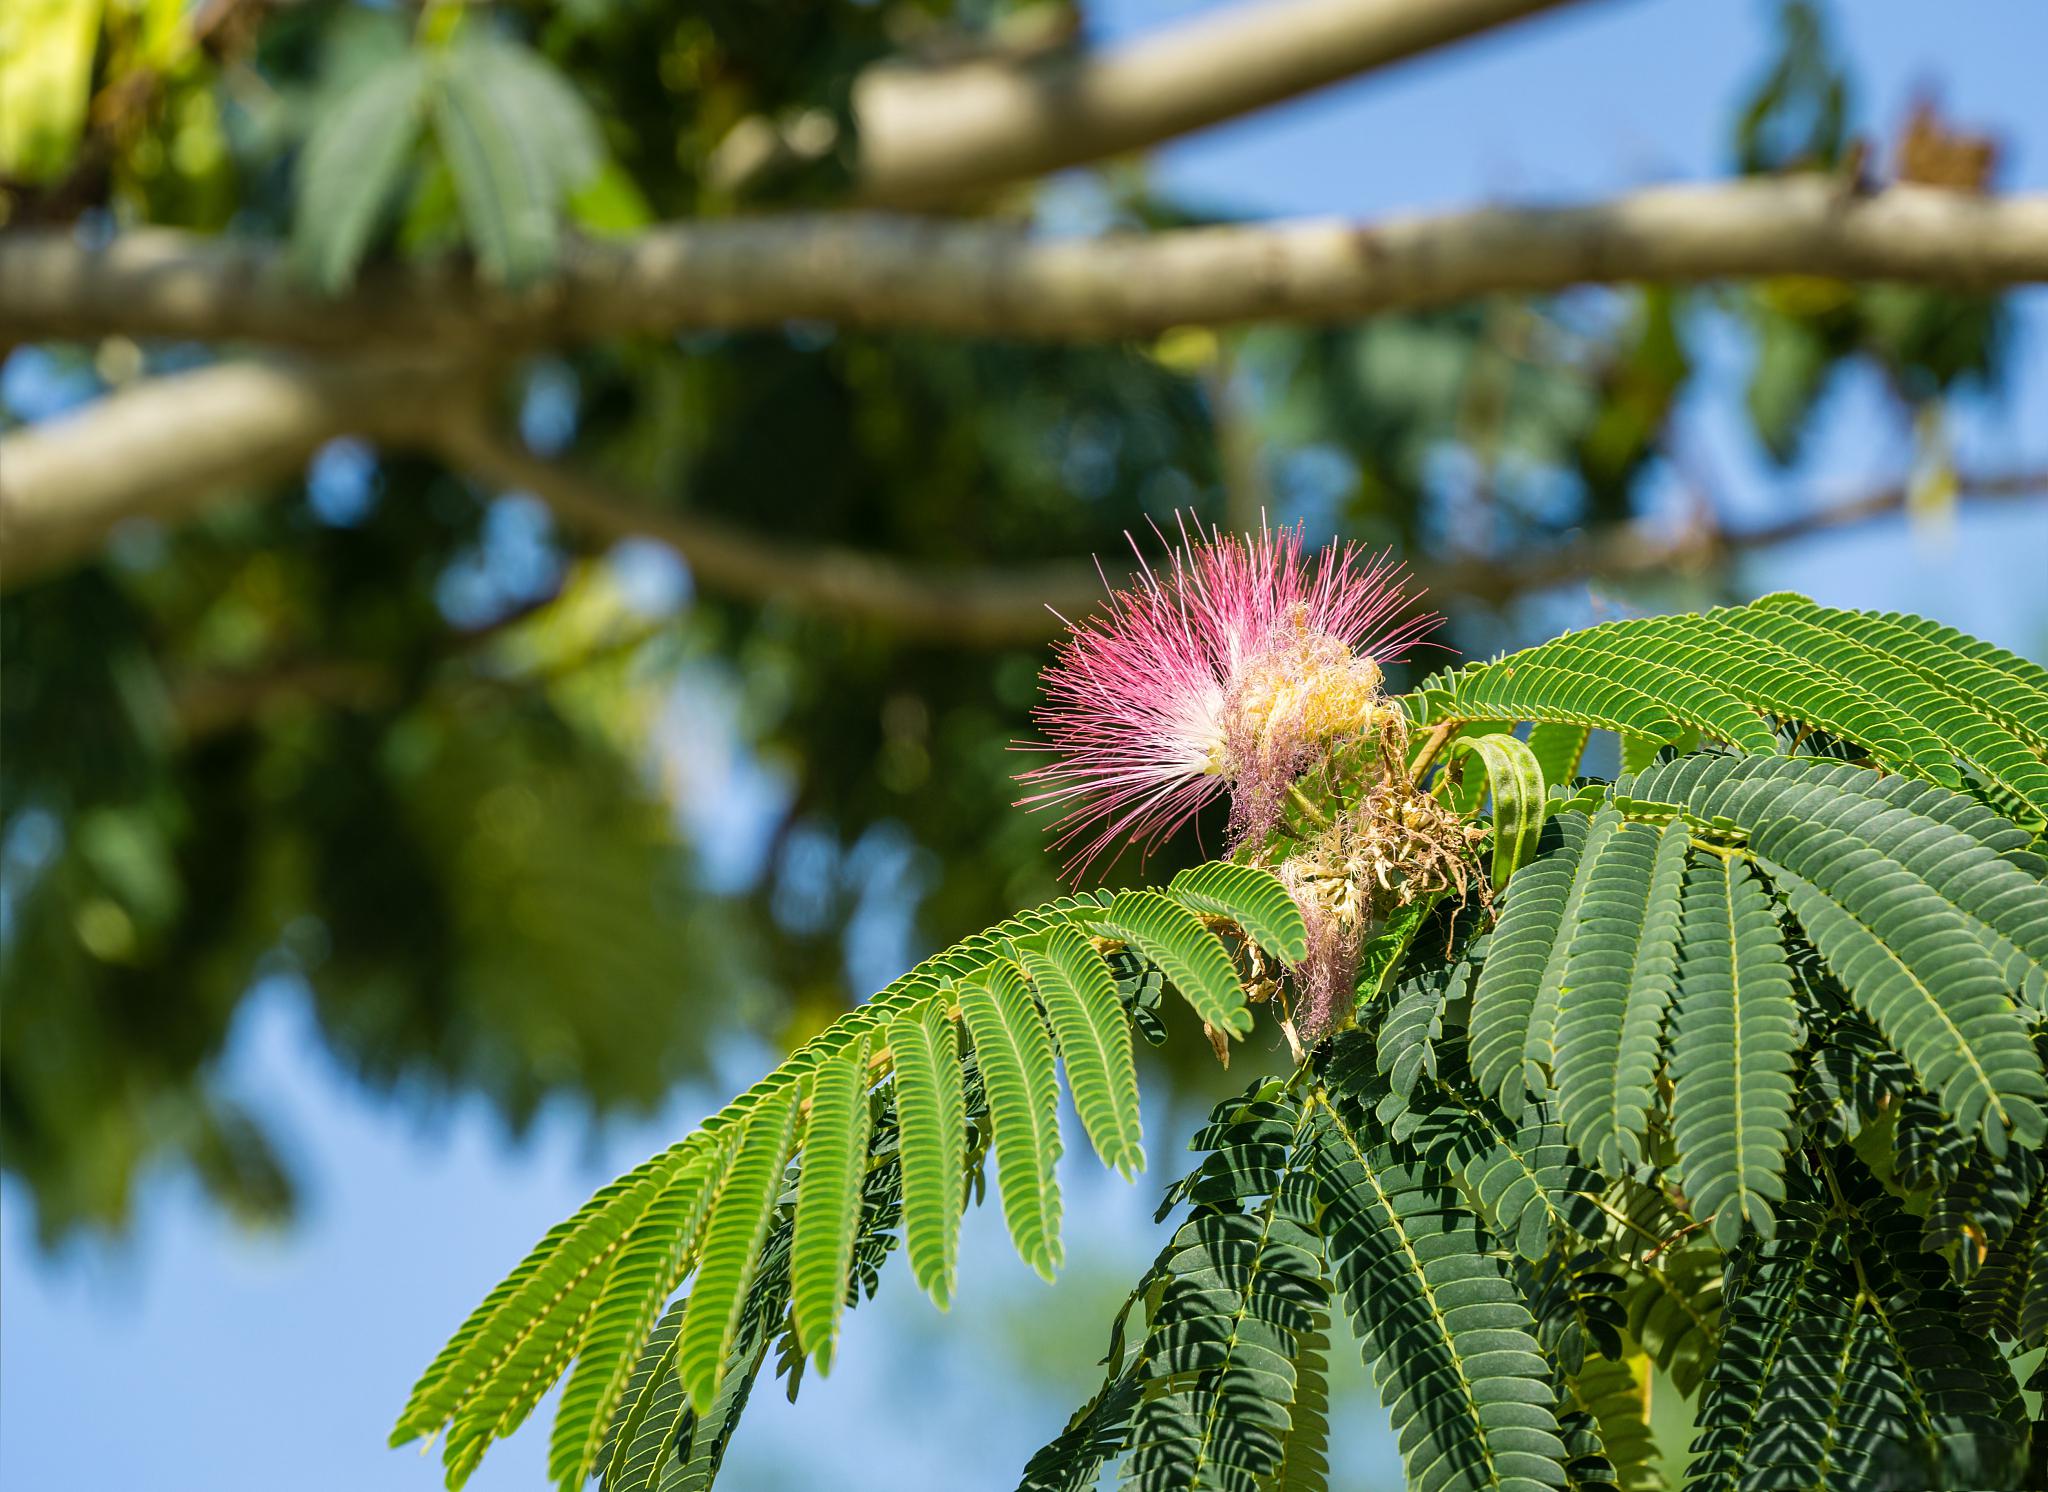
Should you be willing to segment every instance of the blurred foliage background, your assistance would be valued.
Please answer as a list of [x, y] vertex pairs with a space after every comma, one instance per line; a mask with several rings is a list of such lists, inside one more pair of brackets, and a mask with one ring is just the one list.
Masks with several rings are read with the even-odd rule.
[[[1058, 890], [1040, 825], [1009, 809], [1042, 647], [954, 647], [762, 598], [705, 593], [659, 544], [578, 545], [538, 502], [424, 460], [341, 440], [298, 475], [176, 529], [129, 528], [90, 565], [8, 589], [1, 603], [0, 1147], [47, 1240], [124, 1229], [142, 1177], [187, 1169], [223, 1207], [264, 1220], [290, 1216], [295, 1181], [259, 1110], [216, 1080], [238, 1005], [267, 976], [303, 981], [325, 1040], [350, 1071], [423, 1107], [480, 1093], [517, 1129], [553, 1101], [603, 1116], [645, 1111], [734, 1032], [795, 1042], [919, 951]], [[1938, 512], [1965, 481], [1946, 454], [1944, 400], [2001, 381], [2007, 318], [1997, 298], [1790, 278], [1741, 287], [1509, 297], [1327, 330], [1179, 331], [1145, 344], [1057, 347], [789, 327], [773, 332], [620, 341], [508, 362], [492, 394], [535, 452], [755, 532], [937, 564], [1005, 566], [1121, 551], [1149, 523], [1286, 521], [1396, 549], [1432, 577], [1454, 647], [1488, 653], [1652, 523], [1691, 537], [1682, 564], [1635, 567], [1601, 584], [1625, 605], [1715, 599], [1743, 537], [1671, 427], [1705, 317], [1754, 347], [1746, 407], [1756, 440], [1781, 463], [1796, 460], [1816, 403], [1846, 365], [1878, 368], [1920, 447], [1908, 505]], [[8, 89], [0, 152], [8, 224], [157, 225], [289, 239], [305, 276], [335, 288], [382, 260], [466, 260], [508, 285], [543, 279], [565, 236], [625, 234], [654, 221], [839, 201], [854, 139], [848, 79], [875, 58], [1035, 53], [1076, 45], [1085, 18], [1061, 0], [574, 0], [470, 6], [209, 0], [23, 0], [7, 7]], [[1888, 136], [1863, 112], [1822, 10], [1793, 0], [1728, 117], [1731, 170], [1995, 187], [1998, 144], [1927, 105]], [[205, 353], [120, 339], [9, 350], [0, 420], [35, 423]], [[1123, 161], [1039, 187], [992, 191], [972, 210], [1075, 230], [1222, 220], [1231, 204], [1175, 200]], [[763, 123], [828, 146], [755, 171], [732, 163]], [[506, 151], [532, 164], [509, 184], [491, 173]]]

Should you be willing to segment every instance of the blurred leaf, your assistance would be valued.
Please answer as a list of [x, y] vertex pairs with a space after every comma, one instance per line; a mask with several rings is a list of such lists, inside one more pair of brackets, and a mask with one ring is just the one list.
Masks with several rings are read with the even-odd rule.
[[1763, 313], [1752, 319], [1758, 347], [1745, 401], [1757, 436], [1773, 459], [1783, 465], [1794, 460], [1807, 419], [1824, 387], [1832, 362], [1826, 342], [1806, 322], [1782, 315]]
[[570, 191], [594, 177], [604, 154], [596, 125], [587, 106], [550, 66], [523, 47], [467, 33], [438, 58], [433, 99], [436, 137], [449, 164], [481, 273], [490, 280], [510, 285], [529, 281], [550, 271], [558, 254], [559, 214]]
[[299, 164], [293, 247], [302, 266], [323, 288], [336, 293], [349, 285], [386, 212], [418, 141], [430, 74], [426, 60], [409, 52], [385, 62], [355, 83], [321, 118]]
[[103, 0], [12, 0], [0, 17], [0, 115], [0, 176], [27, 182], [45, 182], [61, 174], [73, 159], [84, 129]]

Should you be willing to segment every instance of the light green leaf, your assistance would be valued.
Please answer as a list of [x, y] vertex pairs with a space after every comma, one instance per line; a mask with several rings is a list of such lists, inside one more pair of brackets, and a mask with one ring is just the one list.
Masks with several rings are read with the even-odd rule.
[[804, 1130], [804, 1158], [798, 1186], [791, 1268], [793, 1315], [799, 1341], [814, 1359], [821, 1375], [830, 1371], [860, 1210], [870, 1127], [868, 1041], [865, 1035], [846, 1051], [820, 1065], [813, 1075], [809, 1111]]
[[1130, 1027], [1108, 967], [1083, 936], [1070, 925], [1061, 925], [1016, 942], [1019, 958], [1043, 1004], [1058, 1043], [1077, 1112], [1102, 1162], [1130, 1178], [1144, 1168], [1138, 1088]]
[[696, 1413], [707, 1413], [715, 1401], [739, 1321], [740, 1313], [781, 1188], [791, 1151], [796, 1112], [796, 1094], [793, 1086], [763, 1097], [748, 1114], [713, 1205], [682, 1324], [678, 1352], [678, 1368]]
[[1061, 1149], [1058, 1128], [1058, 1090], [1053, 1051], [1045, 1024], [1014, 965], [1004, 960], [958, 988], [961, 1010], [979, 1061], [993, 1130], [999, 1188], [1010, 1233], [1021, 1257], [1049, 1281], [1061, 1262], [1059, 1194], [1055, 1172]]

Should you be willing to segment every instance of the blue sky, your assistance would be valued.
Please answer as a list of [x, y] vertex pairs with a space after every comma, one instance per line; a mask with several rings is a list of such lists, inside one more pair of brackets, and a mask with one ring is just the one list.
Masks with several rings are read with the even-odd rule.
[[[247, 1236], [206, 1210], [182, 1183], [151, 1186], [134, 1248], [39, 1257], [19, 1193], [0, 1190], [0, 1482], [12, 1489], [135, 1484], [160, 1492], [437, 1487], [438, 1465], [382, 1441], [411, 1377], [471, 1304], [537, 1235], [611, 1175], [686, 1129], [719, 1095], [685, 1090], [656, 1122], [591, 1139], [565, 1114], [513, 1147], [478, 1105], [430, 1115], [361, 1093], [325, 1058], [294, 990], [276, 984], [246, 1007], [225, 1071], [286, 1135], [311, 1190], [304, 1221], [285, 1237]], [[1498, 197], [1582, 197], [1655, 180], [1710, 178], [1724, 169], [1730, 100], [1768, 50], [1770, 8], [1747, 1], [1601, 0], [1501, 37], [1202, 136], [1165, 152], [1163, 175], [1188, 194], [1274, 213], [1376, 214]], [[1077, 1389], [1087, 1380], [1100, 1322], [1153, 1250], [1146, 1219], [1186, 1116], [1148, 1115], [1153, 1174], [1129, 1188], [1078, 1162], [1067, 1166], [1069, 1273], [1050, 1289], [1011, 1258], [993, 1208], [971, 1219], [965, 1267], [968, 1301], [944, 1319], [893, 1270], [881, 1301], [852, 1317], [840, 1368], [791, 1411], [766, 1387], [738, 1439], [726, 1482], [732, 1488], [826, 1485], [842, 1489], [1002, 1487], [1065, 1413], [1066, 1392], [1026, 1387], [1019, 1363], [989, 1348], [1014, 1330], [1065, 1355]], [[2037, 657], [2048, 654], [2048, 505], [1966, 513], [1944, 534], [1893, 523], [1768, 556], [1744, 576], [1752, 591], [1796, 586], [1836, 604], [1927, 611]], [[1862, 84], [1861, 118], [1887, 137], [1918, 87], [1937, 83], [1953, 115], [2006, 132], [2008, 188], [2048, 188], [2048, 112], [2040, 102], [2039, 59], [2048, 53], [2048, 12], [2032, 0], [1857, 0], [1838, 17]], [[1706, 328], [1695, 348], [1713, 372], [1681, 417], [1738, 516], [1781, 511], [1897, 478], [1913, 454], [1875, 379], [1851, 377], [1833, 391], [1811, 456], [1791, 475], [1770, 471], [1741, 428], [1742, 346]], [[1953, 414], [1963, 464], [1993, 470], [2048, 466], [2048, 291], [2023, 294], [2012, 387], [2003, 401], [1964, 403]], [[492, 1455], [472, 1485], [488, 1490], [540, 1486], [545, 1432], [538, 1424]], [[1340, 1426], [1342, 1464], [1355, 1485], [1397, 1486], [1386, 1437], [1355, 1417]], [[1117, 0], [1098, 14], [1104, 35], [1125, 36], [1204, 6]], [[736, 1048], [720, 1064], [734, 1087], [752, 1078], [771, 1054]], [[1580, 620], [1600, 603], [1582, 595], [1555, 607], [1557, 623]]]

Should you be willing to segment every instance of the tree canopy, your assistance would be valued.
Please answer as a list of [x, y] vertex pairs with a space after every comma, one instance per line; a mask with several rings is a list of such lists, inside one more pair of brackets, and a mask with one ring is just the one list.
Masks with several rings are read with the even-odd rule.
[[[123, 1226], [139, 1176], [185, 1166], [230, 1207], [281, 1216], [293, 1189], [256, 1106], [216, 1076], [237, 1008], [268, 980], [302, 983], [333, 1051], [366, 1080], [422, 1098], [482, 1093], [516, 1126], [557, 1097], [604, 1112], [650, 1104], [735, 1025], [801, 1041], [860, 995], [847, 973], [880, 897], [915, 900], [917, 942], [932, 947], [1058, 891], [1038, 826], [1011, 811], [1013, 761], [1045, 640], [1129, 568], [1127, 538], [1183, 512], [1245, 528], [1264, 510], [1400, 550], [1452, 619], [1448, 640], [1483, 655], [1521, 601], [1596, 576], [1651, 596], [1715, 590], [1730, 560], [1783, 538], [1923, 505], [2031, 494], [2038, 474], [1954, 469], [1935, 434], [1949, 392], [2001, 377], [2005, 285], [2048, 277], [2048, 201], [1997, 195], [1991, 144], [1929, 106], [1893, 139], [1863, 112], [1819, 10], [1794, 2], [1731, 118], [1728, 180], [1564, 207], [1494, 208], [1371, 224], [1269, 224], [1159, 191], [1129, 154], [1194, 128], [1566, 6], [1534, 0], [1284, 4], [1210, 16], [1104, 51], [1074, 5], [935, 0], [397, 5], [251, 0], [32, 0], [12, 8], [1, 133], [0, 333], [9, 347], [0, 451], [4, 920], [0, 920], [0, 1148], [48, 1236]], [[1789, 462], [1830, 379], [1850, 361], [1877, 366], [1934, 455], [1911, 484], [1745, 529], [1706, 506], [1682, 528], [1644, 522], [1674, 408], [1697, 377], [1687, 329], [1710, 315], [1755, 346], [1747, 409], [1758, 441]], [[705, 801], [706, 752], [753, 763], [757, 804]], [[1039, 189], [1062, 167], [1084, 168], [1079, 196]]]

